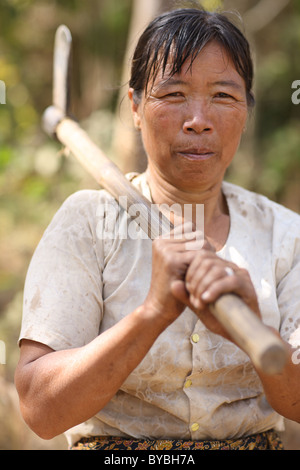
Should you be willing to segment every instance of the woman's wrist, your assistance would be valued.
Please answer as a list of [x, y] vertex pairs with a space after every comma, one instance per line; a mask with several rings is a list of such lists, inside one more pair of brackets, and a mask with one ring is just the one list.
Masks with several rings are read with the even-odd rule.
[[135, 313], [136, 318], [142, 321], [145, 328], [150, 328], [154, 333], [155, 329], [159, 334], [163, 331], [173, 322], [175, 318], [170, 318], [162, 308], [161, 306], [151, 302], [151, 301], [146, 300], [143, 304], [136, 309], [134, 313]]

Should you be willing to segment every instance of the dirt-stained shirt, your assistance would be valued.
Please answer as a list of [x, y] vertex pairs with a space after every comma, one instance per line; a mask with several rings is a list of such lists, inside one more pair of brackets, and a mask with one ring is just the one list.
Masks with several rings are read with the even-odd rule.
[[[182, 314], [160, 335], [142, 361], [130, 375], [110, 402], [92, 418], [65, 432], [70, 446], [82, 437], [98, 435], [161, 439], [216, 439], [237, 438], [274, 428], [283, 430], [283, 419], [270, 406], [265, 397], [262, 385], [247, 355], [231, 342], [209, 331], [190, 309], [186, 308]], [[25, 338], [45, 344], [56, 351], [84, 346], [143, 303], [150, 285], [151, 271], [152, 242], [134, 223], [105, 190], [82, 190], [69, 197], [58, 211], [43, 236], [32, 258], [25, 283], [23, 317], [20, 339]], [[257, 293], [263, 321], [280, 331], [282, 337], [296, 348], [300, 347], [300, 216], [260, 195], [248, 191], [224, 181], [223, 188], [230, 212], [230, 232], [225, 245], [217, 254], [248, 270]], [[133, 182], [150, 201], [151, 196], [145, 173], [132, 178]]]

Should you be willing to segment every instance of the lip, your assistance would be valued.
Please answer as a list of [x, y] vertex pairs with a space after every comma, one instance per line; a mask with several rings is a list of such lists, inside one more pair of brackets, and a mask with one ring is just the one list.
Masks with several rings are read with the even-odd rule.
[[178, 154], [179, 155], [189, 160], [198, 161], [204, 161], [210, 158], [216, 153], [209, 149], [208, 149], [188, 148], [190, 149], [184, 149], [177, 152]]

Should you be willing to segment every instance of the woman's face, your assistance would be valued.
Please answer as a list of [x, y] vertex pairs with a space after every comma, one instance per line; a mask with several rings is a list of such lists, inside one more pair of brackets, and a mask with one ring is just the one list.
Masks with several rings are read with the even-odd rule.
[[248, 114], [245, 82], [237, 71], [226, 51], [216, 42], [211, 42], [203, 49], [189, 68], [189, 61], [184, 65], [180, 73], [170, 77], [167, 68], [164, 75], [158, 74], [154, 82], [145, 93], [138, 104], [134, 103], [131, 89], [128, 93], [132, 103], [135, 126], [141, 130], [145, 150], [148, 156], [149, 170], [179, 189], [190, 190], [220, 183], [238, 148]]

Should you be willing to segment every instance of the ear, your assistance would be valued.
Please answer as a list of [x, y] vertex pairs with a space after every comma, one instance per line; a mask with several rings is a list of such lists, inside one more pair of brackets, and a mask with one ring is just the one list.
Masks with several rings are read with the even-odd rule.
[[131, 108], [133, 117], [134, 124], [136, 129], [140, 129], [141, 127], [140, 109], [139, 105], [134, 98], [134, 90], [133, 88], [129, 88], [128, 92], [128, 96], [130, 100], [131, 104]]

